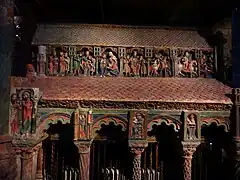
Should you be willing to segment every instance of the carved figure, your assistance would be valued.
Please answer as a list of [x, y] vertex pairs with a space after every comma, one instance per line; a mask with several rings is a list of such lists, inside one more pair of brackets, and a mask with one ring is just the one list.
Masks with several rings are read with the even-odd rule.
[[80, 131], [80, 139], [85, 139], [86, 137], [86, 115], [80, 114], [79, 117]]
[[30, 94], [28, 91], [24, 91], [22, 94], [22, 126], [21, 133], [27, 137], [28, 137], [29, 134], [31, 130], [31, 123], [33, 115], [33, 103], [31, 99]]
[[132, 76], [139, 76], [140, 70], [140, 65], [139, 60], [137, 56], [137, 51], [133, 51], [133, 54], [130, 59], [130, 68]]
[[86, 51], [82, 59], [82, 62], [81, 67], [83, 71], [84, 76], [87, 76], [90, 72], [90, 65], [89, 64], [91, 61], [89, 57], [90, 57], [90, 55], [89, 51]]
[[194, 114], [190, 114], [187, 118], [186, 120], [187, 128], [187, 139], [191, 139], [192, 140], [196, 138], [196, 116]]
[[63, 75], [65, 74], [66, 70], [65, 59], [64, 58], [64, 54], [61, 50], [59, 59], [60, 63], [59, 61], [60, 67], [60, 75], [64, 76]]
[[107, 54], [109, 55], [107, 68], [107, 72], [109, 76], [113, 76], [114, 77], [118, 76], [119, 72], [118, 67], [118, 62], [116, 57], [111, 51]]
[[172, 75], [171, 68], [171, 62], [170, 57], [166, 56], [162, 56], [160, 53], [159, 60], [159, 64], [160, 68], [159, 66], [160, 70], [159, 75], [163, 77], [167, 77], [166, 76], [170, 77]]
[[130, 55], [127, 55], [126, 58], [123, 59], [123, 72], [124, 76], [130, 76], [131, 71], [130, 66]]
[[148, 64], [146, 60], [144, 59], [143, 55], [140, 55], [139, 61], [140, 65], [140, 76], [144, 77], [147, 76], [148, 72], [147, 70], [148, 66]]
[[206, 78], [208, 77], [212, 77], [213, 72], [214, 68], [213, 65], [213, 57], [211, 57], [211, 56], [207, 58], [207, 56], [205, 55], [203, 55], [200, 61], [200, 74], [201, 76]]
[[157, 54], [155, 59], [154, 59], [150, 68], [150, 75], [153, 76], [158, 76], [159, 73], [158, 72], [160, 66], [158, 56]]
[[37, 63], [37, 72], [40, 74], [45, 74], [46, 68], [46, 57], [45, 56], [47, 55], [43, 54], [38, 54]]
[[77, 52], [77, 55], [74, 57], [73, 62], [74, 60], [73, 67], [73, 74], [78, 76], [80, 73], [80, 67], [82, 59], [82, 52]]
[[107, 57], [105, 53], [104, 52], [100, 60], [100, 77], [105, 77], [107, 70]]
[[91, 56], [89, 56], [89, 68], [90, 76], [93, 76], [95, 72], [96, 67], [94, 66], [96, 66], [96, 62], [95, 58], [94, 58]]
[[70, 71], [70, 62], [71, 64], [70, 59], [67, 52], [65, 52], [64, 55], [65, 69], [65, 75], [67, 75]]
[[11, 134], [15, 136], [19, 131], [19, 116], [20, 104], [18, 100], [17, 94], [15, 93], [14, 92], [11, 96], [10, 112], [10, 116], [9, 121], [11, 129]]
[[180, 59], [179, 68], [179, 75], [183, 76], [184, 77], [189, 77], [196, 76], [197, 78], [198, 74], [197, 72], [198, 68], [198, 64], [196, 60], [190, 60], [190, 56], [188, 52], [185, 52], [185, 54], [181, 60]]
[[133, 117], [132, 132], [132, 138], [138, 139], [143, 137], [143, 127], [144, 117], [141, 117], [143, 116], [139, 113], [138, 113]]
[[53, 53], [52, 55], [50, 55], [48, 63], [48, 73], [49, 75], [53, 75], [54, 73], [54, 62], [55, 64], [54, 60], [55, 62], [54, 55]]

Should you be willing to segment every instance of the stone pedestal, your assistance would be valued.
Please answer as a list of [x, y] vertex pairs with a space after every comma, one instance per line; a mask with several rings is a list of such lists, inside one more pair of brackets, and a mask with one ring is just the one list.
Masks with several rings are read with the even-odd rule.
[[90, 180], [90, 176], [89, 171], [90, 173], [90, 153], [91, 145], [91, 141], [74, 141], [75, 145], [78, 147], [79, 157], [79, 171], [80, 177], [79, 175], [79, 180]]
[[141, 172], [141, 155], [143, 151], [144, 151], [147, 146], [147, 142], [145, 141], [137, 141], [139, 142], [132, 141], [134, 142], [130, 142], [129, 145], [131, 152], [133, 155], [133, 166], [132, 179], [135, 180], [140, 180], [142, 179]]
[[17, 171], [16, 157], [12, 146], [11, 139], [9, 136], [0, 136], [0, 180], [18, 180], [17, 177]]
[[183, 165], [184, 180], [192, 180], [192, 160], [194, 152], [196, 152], [196, 148], [200, 145], [200, 142], [182, 142], [183, 148], [183, 155], [184, 163]]

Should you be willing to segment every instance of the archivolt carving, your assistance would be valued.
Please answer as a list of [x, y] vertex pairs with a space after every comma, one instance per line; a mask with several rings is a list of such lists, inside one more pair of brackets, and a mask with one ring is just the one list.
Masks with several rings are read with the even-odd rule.
[[117, 126], [119, 125], [121, 126], [123, 131], [126, 131], [127, 129], [127, 125], [128, 121], [124, 118], [120, 116], [114, 115], [106, 115], [108, 116], [104, 116], [97, 118], [99, 119], [93, 120], [92, 129], [91, 127], [92, 132], [92, 136], [95, 137], [95, 135], [96, 131], [100, 130], [102, 125], [110, 125], [108, 124], [112, 123]]
[[155, 125], [162, 125], [160, 124], [164, 123], [169, 126], [172, 125], [173, 125], [175, 131], [177, 132], [179, 131], [181, 126], [181, 122], [173, 118], [169, 117], [168, 117], [157, 116], [152, 119], [154, 120], [152, 120], [148, 123], [147, 130], [149, 133], [152, 129], [154, 124]]
[[217, 118], [217, 117], [208, 118], [210, 117], [206, 118], [201, 118], [201, 126], [206, 125], [206, 126], [210, 126], [212, 123], [216, 123], [217, 126], [223, 126], [225, 131], [228, 132], [230, 129], [230, 122], [227, 120], [221, 117]]
[[47, 116], [40, 117], [40, 119], [39, 123], [37, 127], [36, 133], [38, 137], [41, 137], [44, 131], [48, 129], [50, 124], [57, 124], [58, 122], [62, 122], [60, 123], [65, 124], [70, 123], [71, 118], [71, 114], [61, 113], [53, 113], [46, 115]]

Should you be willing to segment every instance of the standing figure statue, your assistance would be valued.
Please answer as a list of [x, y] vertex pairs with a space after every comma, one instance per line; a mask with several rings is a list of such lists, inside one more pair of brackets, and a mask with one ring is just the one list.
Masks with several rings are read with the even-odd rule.
[[127, 55], [126, 58], [123, 59], [123, 72], [124, 76], [130, 76], [131, 71], [130, 64], [130, 55]]
[[105, 77], [105, 76], [107, 72], [107, 58], [106, 53], [103, 53], [103, 54], [100, 60], [100, 77]]
[[91, 61], [90, 58], [90, 52], [87, 50], [82, 58], [82, 62], [81, 67], [83, 71], [84, 76], [86, 76], [90, 74], [90, 65], [89, 65]]
[[190, 114], [187, 118], [186, 120], [187, 128], [187, 139], [192, 140], [196, 138], [196, 119], [194, 114]]
[[70, 70], [70, 62], [71, 64], [70, 59], [67, 52], [65, 52], [64, 55], [65, 69], [65, 75], [69, 74]]
[[54, 57], [53, 53], [52, 53], [49, 58], [48, 65], [48, 73], [49, 75], [53, 75], [54, 73]]
[[77, 55], [74, 57], [73, 62], [74, 60], [73, 65], [73, 73], [75, 76], [79, 76], [80, 74], [80, 67], [82, 59], [82, 53], [81, 52], [77, 52]]
[[16, 136], [19, 132], [19, 110], [21, 109], [20, 105], [21, 105], [18, 100], [17, 94], [15, 93], [14, 92], [11, 96], [10, 113], [10, 119], [9, 117], [10, 122], [10, 126], [11, 130], [10, 131], [13, 136]]
[[130, 59], [130, 64], [131, 72], [132, 76], [139, 76], [140, 69], [140, 65], [139, 60], [137, 56], [137, 51], [133, 51], [133, 54], [131, 58]]
[[31, 133], [31, 126], [33, 115], [33, 103], [31, 99], [30, 94], [28, 91], [24, 91], [22, 95], [22, 127], [21, 132], [23, 136], [23, 137], [28, 138], [29, 136], [30, 131]]
[[85, 139], [86, 137], [86, 115], [82, 114], [80, 114], [79, 117], [80, 132], [80, 139]]
[[64, 57], [64, 54], [61, 50], [60, 55], [60, 59], [59, 57], [60, 64], [59, 62], [60, 66], [60, 75], [63, 76], [65, 75], [66, 69], [65, 61]]
[[136, 116], [133, 117], [132, 132], [132, 138], [139, 139], [141, 139], [143, 135], [143, 125], [144, 119], [140, 113], [137, 113]]
[[89, 68], [90, 76], [94, 76], [96, 69], [96, 62], [95, 58], [94, 58], [91, 56], [89, 56]]
[[148, 75], [148, 70], [147, 72], [148, 65], [146, 61], [143, 56], [144, 55], [140, 55], [139, 61], [140, 65], [140, 76], [145, 77]]

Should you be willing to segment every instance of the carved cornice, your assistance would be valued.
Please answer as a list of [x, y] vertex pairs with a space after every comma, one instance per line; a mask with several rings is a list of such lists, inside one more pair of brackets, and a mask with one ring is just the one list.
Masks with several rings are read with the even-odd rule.
[[92, 141], [74, 141], [74, 144], [77, 146], [79, 154], [83, 154], [90, 153]]
[[209, 103], [192, 103], [170, 102], [135, 102], [127, 101], [129, 102], [117, 101], [101, 101], [103, 100], [96, 101], [86, 100], [82, 101], [74, 100], [42, 100], [39, 103], [38, 107], [41, 108], [71, 108], [76, 109], [79, 105], [84, 108], [108, 109], [151, 109], [172, 110], [188, 110], [209, 111], [229, 111], [233, 108], [231, 104]]

